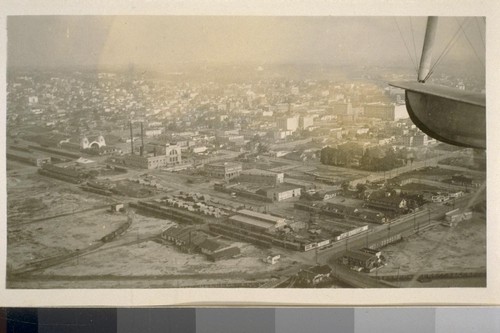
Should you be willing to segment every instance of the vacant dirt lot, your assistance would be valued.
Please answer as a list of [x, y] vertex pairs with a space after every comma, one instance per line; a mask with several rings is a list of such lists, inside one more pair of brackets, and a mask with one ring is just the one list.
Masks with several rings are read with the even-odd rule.
[[114, 201], [109, 198], [84, 192], [80, 190], [73, 184], [67, 184], [60, 181], [50, 179], [37, 174], [29, 174], [31, 175], [7, 176], [8, 221], [10, 225], [21, 222], [28, 222], [32, 220], [55, 216], [62, 214], [72, 213], [98, 206], [110, 204]]
[[413, 236], [402, 242], [388, 247], [383, 250], [389, 264], [377, 273], [381, 275], [397, 274], [399, 268], [400, 274], [432, 272], [449, 272], [480, 271], [486, 269], [486, 224], [484, 215], [475, 214], [471, 220], [462, 222], [452, 228], [438, 225], [417, 235]]
[[167, 276], [171, 279], [176, 277], [180, 278], [189, 276], [190, 281], [187, 285], [199, 283], [203, 280], [218, 279], [238, 279], [247, 274], [260, 273], [270, 273], [280, 268], [284, 268], [291, 264], [291, 260], [286, 258], [276, 265], [265, 264], [262, 259], [267, 253], [251, 245], [243, 243], [233, 243], [241, 249], [242, 255], [236, 258], [212, 262], [208, 261], [203, 254], [189, 254], [183, 253], [171, 245], [163, 245], [150, 240], [140, 243], [114, 247], [111, 243], [107, 249], [102, 248], [93, 253], [83, 256], [76, 260], [46, 269], [43, 273], [44, 275], [73, 276], [93, 276], [97, 278], [105, 276], [131, 277], [138, 276]]
[[71, 216], [66, 216], [47, 220], [39, 222], [16, 226], [8, 226], [8, 250], [7, 262], [14, 270], [27, 263], [72, 252], [78, 249], [83, 249], [89, 246], [107, 234], [115, 230], [121, 225], [126, 222], [127, 217], [124, 215], [107, 213], [104, 209]]

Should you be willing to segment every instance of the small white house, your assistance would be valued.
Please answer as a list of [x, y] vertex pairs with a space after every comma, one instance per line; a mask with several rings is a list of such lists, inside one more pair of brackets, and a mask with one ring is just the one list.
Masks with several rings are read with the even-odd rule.
[[279, 260], [280, 259], [280, 255], [278, 254], [276, 255], [268, 255], [264, 260], [264, 262], [268, 263], [272, 265], [276, 264]]

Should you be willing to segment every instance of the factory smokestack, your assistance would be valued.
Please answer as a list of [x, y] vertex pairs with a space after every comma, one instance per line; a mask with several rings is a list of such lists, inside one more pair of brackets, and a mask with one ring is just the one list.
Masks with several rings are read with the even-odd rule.
[[140, 155], [143, 156], [144, 146], [144, 137], [143, 126], [143, 122], [141, 122], [141, 142]]
[[134, 149], [133, 136], [132, 121], [129, 122], [130, 132], [131, 148], [131, 153], [133, 156], [134, 152]]

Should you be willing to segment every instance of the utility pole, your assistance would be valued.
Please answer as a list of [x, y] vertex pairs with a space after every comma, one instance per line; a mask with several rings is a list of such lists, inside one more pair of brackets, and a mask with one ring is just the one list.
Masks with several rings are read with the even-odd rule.
[[390, 229], [391, 231], [390, 222], [388, 225], [388, 230], [387, 245], [389, 243], [390, 235]]
[[416, 229], [416, 212], [414, 209], [413, 216], [413, 225], [415, 231]]
[[399, 288], [400, 286], [400, 281], [399, 277], [400, 271], [400, 266], [398, 266], [397, 279], [397, 284]]

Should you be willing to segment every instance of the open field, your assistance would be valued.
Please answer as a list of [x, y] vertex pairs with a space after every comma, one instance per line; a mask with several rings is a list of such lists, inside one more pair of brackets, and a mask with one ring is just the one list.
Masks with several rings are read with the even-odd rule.
[[113, 202], [112, 198], [108, 198], [97, 195], [91, 195], [82, 191], [73, 185], [59, 181], [55, 181], [37, 174], [30, 174], [19, 176], [7, 176], [8, 216], [9, 225], [20, 223], [28, 222], [35, 219], [40, 219], [79, 211], [109, 204]]
[[[383, 254], [387, 259], [388, 265], [372, 275], [389, 275], [404, 274], [419, 274], [429, 272], [453, 272], [486, 271], [486, 224], [484, 215], [475, 214], [471, 220], [461, 222], [455, 227], [451, 228], [439, 225], [418, 234], [413, 235], [400, 243], [384, 248]], [[447, 286], [455, 285], [451, 279]], [[430, 287], [429, 282], [421, 285]], [[483, 287], [485, 282], [483, 278]]]
[[74, 260], [46, 269], [37, 276], [48, 277], [52, 276], [59, 277], [63, 276], [68, 277], [74, 276], [78, 279], [88, 279], [87, 286], [92, 287], [92, 279], [97, 280], [95, 287], [101, 284], [100, 279], [114, 279], [142, 277], [146, 280], [156, 278], [169, 280], [175, 286], [183, 286], [212, 283], [218, 283], [241, 282], [248, 278], [252, 279], [268, 277], [275, 272], [289, 267], [292, 263], [292, 259], [286, 258], [276, 265], [265, 264], [262, 260], [268, 253], [246, 243], [233, 243], [241, 249], [241, 256], [232, 259], [222, 260], [214, 263], [207, 260], [204, 255], [183, 253], [171, 245], [165, 245], [152, 241], [146, 241], [138, 243], [115, 247], [110, 244], [107, 249], [103, 248]]
[[127, 216], [120, 214], [112, 214], [101, 210], [97, 211], [90, 211], [70, 218], [66, 217], [55, 218], [37, 223], [28, 224], [19, 226], [8, 226], [8, 265], [14, 270], [28, 263], [73, 252], [90, 246], [107, 234], [114, 231], [127, 220]]
[[[62, 288], [75, 286], [67, 280], [79, 279], [83, 287], [106, 287], [106, 281], [111, 281], [109, 287], [152, 287], [160, 276], [162, 281], [157, 287], [169, 287], [219, 283], [235, 283], [267, 278], [275, 272], [280, 271], [290, 266], [294, 260], [285, 257], [278, 265], [268, 265], [261, 260], [270, 252], [245, 243], [235, 243], [241, 250], [242, 256], [213, 263], [207, 260], [203, 254], [184, 254], [171, 245], [162, 245], [152, 240], [175, 222], [128, 212], [133, 221], [129, 228], [115, 239], [94, 249], [93, 244], [107, 234], [115, 230], [127, 220], [127, 214], [114, 214], [107, 212], [105, 208], [92, 208], [98, 205], [105, 206], [113, 201], [109, 198], [82, 192], [74, 186], [60, 182], [50, 182], [36, 174], [9, 178], [12, 185], [9, 189], [10, 215], [18, 220], [10, 218], [8, 232], [8, 265], [11, 270], [15, 271], [37, 261], [74, 254], [70, 257], [48, 267], [37, 269], [31, 278], [26, 276], [24, 281], [9, 281], [9, 286], [27, 288], [33, 287], [48, 288], [57, 287]], [[27, 187], [33, 188], [29, 197], [21, 195]], [[183, 186], [182, 181], [177, 178], [174, 182], [174, 187]], [[133, 281], [126, 280], [129, 276]]]

